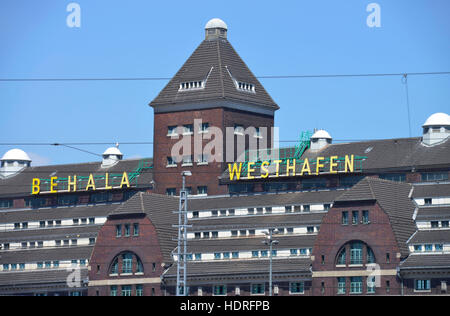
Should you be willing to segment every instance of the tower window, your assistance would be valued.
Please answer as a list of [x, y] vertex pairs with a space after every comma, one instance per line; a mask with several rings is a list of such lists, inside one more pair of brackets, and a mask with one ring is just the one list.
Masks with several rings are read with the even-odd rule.
[[167, 188], [166, 190], [166, 194], [170, 196], [175, 196], [176, 194], [176, 188]]
[[341, 219], [342, 225], [348, 225], [348, 211], [343, 211], [342, 214], [342, 221]]
[[237, 81], [236, 84], [238, 90], [247, 92], [251, 92], [255, 93], [255, 86], [253, 84], [249, 83], [248, 83]]
[[357, 225], [358, 223], [359, 212], [357, 211], [352, 211], [352, 223], [353, 225]]
[[168, 135], [166, 136], [170, 136], [177, 135], [177, 126], [169, 126], [168, 129]]
[[196, 81], [182, 82], [179, 87], [179, 91], [196, 90], [205, 88], [205, 82], [204, 80], [202, 81]]

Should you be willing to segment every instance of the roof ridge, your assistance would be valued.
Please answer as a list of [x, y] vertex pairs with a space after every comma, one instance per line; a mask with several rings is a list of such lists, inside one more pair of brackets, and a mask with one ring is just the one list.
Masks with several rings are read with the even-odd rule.
[[145, 213], [145, 209], [143, 199], [143, 192], [139, 192], [140, 199], [141, 203], [141, 209], [143, 213]]
[[374, 200], [375, 198], [376, 200], [376, 196], [374, 192], [373, 191], [371, 180], [370, 182], [368, 178], [369, 178], [371, 177], [366, 177], [363, 179], [367, 181], [365, 182], [368, 182], [368, 184], [371, 194]]
[[221, 84], [222, 98], [224, 98], [225, 97], [223, 77], [222, 67], [222, 63], [220, 51], [220, 43], [218, 39], [216, 42], [216, 43], [219, 67], [220, 82]]

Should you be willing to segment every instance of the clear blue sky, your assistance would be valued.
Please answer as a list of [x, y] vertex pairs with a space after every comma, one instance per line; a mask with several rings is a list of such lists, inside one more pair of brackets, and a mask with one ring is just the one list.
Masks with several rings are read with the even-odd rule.
[[[172, 77], [204, 38], [204, 26], [210, 18], [219, 17], [229, 25], [228, 39], [256, 76], [286, 75], [428, 72], [450, 71], [450, 0], [403, 0], [231, 1], [159, 1], [137, 0], [128, 1], [84, 0], [1, 0], [0, 8], [0, 78], [27, 78]], [[89, 82], [0, 82], [0, 143], [57, 142], [153, 142], [153, 110], [147, 105], [165, 85], [167, 81], [121, 81]], [[303, 129], [324, 128], [337, 140], [409, 137], [405, 91], [400, 77], [365, 78], [267, 79], [260, 80], [280, 107], [275, 116], [275, 124], [280, 127], [280, 140], [296, 140]], [[421, 126], [429, 115], [436, 112], [450, 112], [450, 76], [409, 77], [412, 136], [421, 135]], [[54, 164], [96, 161], [98, 157], [66, 148], [43, 146], [21, 146], [39, 164]], [[126, 157], [152, 157], [152, 145], [123, 145], [119, 147]], [[75, 1], [81, 6], [81, 28], [68, 28], [66, 6]], [[368, 28], [366, 7], [373, 1], [381, 6], [381, 28]], [[79, 147], [101, 154], [107, 145]], [[0, 146], [0, 155], [12, 148], [17, 146]]]

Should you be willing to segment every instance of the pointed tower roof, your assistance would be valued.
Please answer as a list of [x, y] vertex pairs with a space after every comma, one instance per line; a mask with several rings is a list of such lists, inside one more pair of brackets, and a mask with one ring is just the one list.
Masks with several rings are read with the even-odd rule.
[[279, 108], [264, 88], [227, 40], [226, 35], [226, 29], [220, 25], [227, 25], [223, 22], [219, 24], [208, 22], [206, 28], [206, 38], [197, 48], [176, 74], [154, 100], [149, 104], [158, 112], [181, 110], [216, 106], [237, 107], [242, 104], [252, 110], [271, 114]]

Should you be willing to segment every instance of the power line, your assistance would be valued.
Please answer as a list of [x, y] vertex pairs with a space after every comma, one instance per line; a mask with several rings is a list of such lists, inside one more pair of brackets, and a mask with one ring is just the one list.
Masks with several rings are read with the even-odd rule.
[[410, 111], [409, 98], [408, 81], [407, 74], [404, 74], [402, 79], [402, 83], [405, 85], [406, 101], [408, 119], [409, 137], [411, 137], [411, 122]]
[[[404, 73], [373, 73], [351, 74], [334, 74], [304, 75], [275, 75], [255, 76], [259, 79], [291, 79], [314, 78], [334, 78], [357, 77], [377, 77], [400, 76], [414, 76], [437, 75], [450, 75], [450, 71], [444, 71], [440, 72], [418, 72]], [[97, 78], [0, 78], [0, 82], [59, 82], [82, 81], [164, 81], [171, 80], [173, 77], [102, 77]]]
[[[0, 146], [66, 146], [66, 147], [70, 146], [93, 145], [115, 145], [118, 143], [121, 145], [154, 145], [154, 142], [139, 141], [135, 142], [118, 142], [84, 142], [62, 143], [54, 143], [32, 142], [24, 142], [22, 143], [18, 142], [0, 143]], [[371, 138], [363, 139], [333, 139], [333, 141], [338, 142], [370, 142], [392, 140], [399, 140], [413, 138], [419, 138], [419, 136], [414, 137], [403, 138], [381, 139], [369, 139]], [[300, 140], [279, 140], [276, 142], [283, 143], [298, 143]], [[176, 139], [171, 142], [158, 142], [158, 144], [173, 144]], [[273, 149], [272, 147], [267, 149]]]

